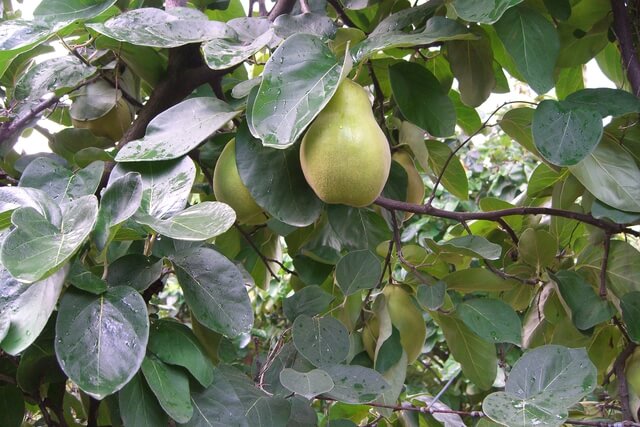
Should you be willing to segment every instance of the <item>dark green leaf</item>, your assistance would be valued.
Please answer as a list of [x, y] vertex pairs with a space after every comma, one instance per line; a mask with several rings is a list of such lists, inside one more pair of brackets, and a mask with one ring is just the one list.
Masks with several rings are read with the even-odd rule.
[[0, 424], [4, 427], [21, 427], [25, 411], [25, 402], [22, 393], [18, 387], [14, 385], [9, 384], [0, 386]]
[[187, 422], [193, 415], [194, 409], [191, 403], [189, 388], [189, 380], [187, 375], [179, 368], [168, 365], [159, 360], [152, 357], [145, 357], [141, 366], [141, 370], [149, 386], [155, 395], [159, 402], [161, 407], [166, 411], [169, 416], [178, 422]]
[[432, 285], [427, 285], [423, 284], [419, 286], [417, 290], [416, 299], [420, 306], [425, 310], [436, 310], [444, 304], [447, 286], [446, 282], [441, 280]]
[[144, 357], [149, 333], [149, 321], [145, 302], [134, 289], [124, 286], [109, 288], [104, 294], [98, 296], [70, 289], [66, 292], [61, 300], [56, 325], [56, 353], [61, 366], [65, 373], [86, 393], [100, 399], [118, 390], [128, 383], [138, 370]]
[[522, 342], [522, 337], [521, 333], [522, 325], [520, 319], [515, 311], [508, 305], [500, 300], [488, 298], [476, 298], [462, 303], [457, 306], [456, 310], [459, 316], [468, 327], [479, 336], [490, 342], [498, 343], [503, 342], [511, 343], [520, 346]]
[[308, 285], [298, 291], [293, 295], [283, 300], [283, 310], [285, 315], [290, 321], [294, 321], [299, 315], [315, 316], [327, 310], [334, 297], [323, 290], [318, 286], [312, 285]]
[[253, 402], [247, 412], [247, 419], [251, 426], [262, 427], [286, 427], [291, 414], [291, 406], [288, 400], [280, 397], [271, 397], [265, 396], [259, 398]]
[[427, 241], [427, 243], [435, 252], [456, 253], [468, 256], [492, 260], [499, 259], [502, 251], [501, 247], [481, 236], [471, 235], [458, 237], [442, 242]]
[[176, 159], [186, 154], [195, 148], [209, 136], [218, 130], [239, 113], [224, 102], [216, 98], [209, 97], [187, 99], [159, 114], [149, 124], [143, 138], [129, 142], [120, 149], [116, 157], [117, 162], [159, 161]]
[[329, 223], [334, 234], [344, 249], [348, 250], [369, 249], [374, 251], [380, 243], [387, 240], [391, 237], [391, 233], [383, 218], [371, 210], [363, 208], [354, 208], [343, 205], [329, 205], [327, 208]]
[[359, 251], [353, 251], [348, 253], [339, 260], [336, 266], [336, 274], [335, 272], [336, 281], [345, 296], [351, 295], [363, 289], [371, 289], [378, 285], [382, 272], [382, 267], [379, 259], [370, 250], [361, 250]]
[[315, 117], [330, 100], [344, 75], [348, 73], [351, 67], [348, 54], [344, 64], [339, 63], [329, 49], [317, 36], [299, 33], [284, 41], [273, 54], [264, 68], [263, 79], [251, 109], [250, 126], [251, 132], [267, 146], [285, 148], [293, 144]]
[[138, 372], [130, 381], [118, 394], [119, 402], [119, 409], [125, 425], [129, 426], [152, 427], [162, 426], [166, 425], [168, 421], [167, 416], [160, 405], [144, 379], [142, 372]]
[[209, 328], [230, 337], [249, 332], [253, 324], [253, 315], [250, 300], [244, 285], [245, 281], [241, 273], [233, 263], [213, 249], [202, 247], [187, 251], [171, 258], [175, 268], [177, 277], [184, 292], [186, 301], [193, 313], [200, 323]]
[[113, 261], [109, 266], [106, 279], [110, 286], [129, 286], [141, 292], [148, 288], [154, 282], [159, 279], [162, 272], [163, 265], [162, 260], [152, 257], [146, 257], [141, 254], [128, 254]]
[[[438, 176], [442, 176], [441, 183], [451, 194], [463, 200], [468, 200], [469, 185], [465, 170], [458, 156], [453, 155], [451, 148], [444, 143], [436, 140], [427, 140], [426, 144], [429, 154], [428, 164], [434, 175]], [[450, 156], [451, 158], [445, 170], [442, 169]]]
[[541, 155], [550, 162], [559, 166], [570, 166], [578, 163], [593, 151], [598, 144], [603, 132], [602, 120], [598, 112], [590, 108], [585, 108], [568, 101], [562, 101], [544, 100], [539, 104], [533, 117], [532, 132], [535, 144]]
[[569, 102], [598, 112], [604, 118], [608, 116], [620, 116], [631, 113], [636, 113], [640, 112], [640, 99], [632, 94], [626, 91], [618, 89], [601, 88], [595, 89], [584, 89], [570, 94], [565, 100]]
[[533, 90], [540, 94], [544, 94], [554, 86], [553, 72], [556, 60], [559, 52], [560, 44], [556, 30], [552, 24], [542, 15], [534, 10], [520, 6], [506, 11], [500, 20], [495, 24], [495, 28], [506, 49], [514, 60], [520, 73], [522, 74]]
[[327, 316], [319, 318], [312, 318], [305, 315], [301, 315], [296, 318], [293, 324], [292, 330], [293, 342], [297, 350], [308, 360], [316, 366], [321, 367], [342, 362], [348, 355], [350, 343], [347, 330], [341, 322], [333, 317]]
[[544, 0], [544, 4], [547, 9], [552, 16], [557, 19], [564, 21], [568, 20], [571, 15], [571, 4], [569, 0]]
[[607, 301], [602, 299], [597, 295], [592, 286], [579, 275], [573, 271], [561, 270], [550, 276], [556, 283], [561, 296], [571, 310], [573, 323], [579, 330], [588, 330], [597, 325], [610, 319], [615, 313], [615, 308]]
[[551, 266], [555, 259], [558, 248], [557, 238], [547, 231], [542, 229], [527, 228], [522, 234], [518, 244], [518, 249], [520, 257], [523, 261], [541, 271], [545, 268]]
[[594, 200], [591, 207], [591, 212], [592, 216], [599, 219], [603, 218], [607, 218], [619, 224], [632, 223], [640, 221], [640, 214], [623, 211], [613, 208], [603, 203], [596, 199]]
[[456, 118], [454, 105], [447, 95], [434, 75], [425, 68], [415, 63], [401, 62], [390, 67], [389, 72], [394, 98], [406, 119], [435, 136], [445, 137], [454, 134]]
[[82, 262], [78, 258], [73, 263], [67, 280], [74, 286], [79, 289], [98, 295], [107, 290], [107, 283], [100, 277], [88, 270]]
[[166, 363], [181, 366], [185, 368], [205, 387], [209, 386], [213, 380], [213, 367], [203, 348], [191, 330], [185, 325], [170, 319], [161, 319], [152, 324], [147, 349], [160, 359]]
[[632, 340], [636, 343], [640, 343], [640, 291], [633, 291], [635, 292], [630, 292], [624, 295], [620, 301], [620, 307], [621, 305], [623, 319], [627, 327], [627, 331]]
[[380, 346], [375, 355], [375, 370], [384, 375], [398, 363], [403, 359], [403, 354], [405, 354], [404, 359], [404, 365], [407, 366], [406, 354], [403, 349], [401, 342], [401, 338], [399, 330], [392, 325], [391, 326], [392, 331], [391, 334]]
[[284, 150], [262, 146], [259, 140], [252, 137], [246, 126], [242, 126], [236, 137], [236, 163], [241, 179], [249, 190], [256, 203], [274, 217], [287, 224], [300, 227], [312, 224], [320, 215], [323, 205], [305, 180], [300, 164], [299, 145]]

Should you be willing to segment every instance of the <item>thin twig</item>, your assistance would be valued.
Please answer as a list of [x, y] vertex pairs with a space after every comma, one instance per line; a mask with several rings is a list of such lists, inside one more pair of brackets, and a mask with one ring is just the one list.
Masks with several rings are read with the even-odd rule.
[[272, 277], [280, 283], [280, 278], [273, 270], [270, 265], [270, 259], [263, 254], [255, 243], [254, 243], [249, 234], [246, 233], [240, 226], [236, 224], [235, 227], [243, 237], [256, 253], [261, 260]]
[[405, 259], [402, 249], [402, 245], [400, 235], [400, 230], [396, 215], [396, 210], [389, 210], [392, 219], [393, 233], [396, 249], [396, 253], [400, 262], [404, 265], [419, 279], [421, 283], [427, 284], [431, 281], [417, 269], [417, 267]]
[[602, 299], [607, 299], [607, 271], [608, 261], [610, 250], [611, 238], [610, 234], [606, 233], [603, 244], [604, 248], [600, 274], [600, 281], [599, 294]]
[[327, 0], [327, 1], [334, 9], [340, 18], [343, 24], [349, 27], [358, 28], [356, 24], [349, 18], [344, 9], [340, 3], [339, 0]]

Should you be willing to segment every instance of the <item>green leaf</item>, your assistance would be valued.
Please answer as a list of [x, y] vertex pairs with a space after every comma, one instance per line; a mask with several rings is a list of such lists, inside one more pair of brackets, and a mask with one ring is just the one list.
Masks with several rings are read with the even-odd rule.
[[0, 341], [0, 347], [6, 352], [12, 355], [20, 353], [32, 344], [41, 333], [55, 308], [64, 284], [68, 269], [64, 268], [43, 280], [28, 285], [20, 282], [13, 278], [5, 268], [0, 268], [0, 314], [0, 318], [4, 323], [6, 328], [4, 337]]
[[245, 281], [241, 273], [233, 263], [213, 249], [202, 247], [184, 252], [171, 258], [179, 282], [183, 290], [186, 301], [198, 321], [208, 328], [230, 337], [234, 337], [250, 331], [253, 324], [253, 314], [250, 300], [244, 285]]
[[329, 222], [332, 230], [344, 249], [348, 250], [369, 249], [372, 251], [383, 241], [389, 240], [391, 233], [383, 218], [371, 210], [362, 208], [360, 209], [337, 204], [335, 205], [328, 205], [327, 210]]
[[574, 271], [561, 270], [549, 276], [556, 282], [561, 296], [571, 311], [573, 324], [579, 329], [585, 331], [601, 323], [609, 320], [616, 312], [615, 308], [607, 301], [602, 299], [597, 295], [592, 286]]
[[372, 369], [355, 365], [334, 365], [324, 367], [323, 370], [327, 372], [334, 382], [334, 388], [326, 395], [331, 398], [347, 403], [363, 403], [372, 401], [389, 389], [389, 385], [385, 379], [376, 371]]
[[95, 67], [84, 64], [77, 58], [73, 56], [64, 56], [44, 61], [34, 66], [21, 76], [15, 87], [15, 98], [21, 100], [28, 99], [32, 101], [38, 101], [45, 95], [52, 93], [58, 95], [62, 95], [64, 90], [72, 88], [89, 78], [97, 71]]
[[92, 163], [85, 168], [75, 172], [59, 161], [45, 157], [40, 157], [31, 162], [24, 171], [21, 177], [19, 185], [22, 187], [27, 187], [39, 189], [45, 192], [56, 202], [60, 204], [88, 195], [94, 194], [100, 182], [104, 169], [104, 163], [99, 161]]
[[599, 143], [603, 132], [602, 120], [598, 112], [590, 108], [585, 108], [568, 101], [562, 101], [544, 100], [539, 104], [533, 117], [532, 132], [535, 144], [541, 155], [550, 162], [559, 166], [568, 166], [575, 165], [591, 153]]
[[181, 366], [187, 369], [198, 381], [202, 386], [206, 387], [210, 385], [213, 380], [213, 366], [207, 356], [205, 351], [192, 331], [185, 325], [171, 319], [161, 319], [152, 323], [147, 349], [165, 363]]
[[531, 129], [533, 118], [535, 112], [534, 108], [524, 107], [512, 109], [506, 112], [500, 121], [498, 122], [502, 130], [509, 136], [529, 151], [535, 154], [539, 154], [535, 146]]
[[98, 295], [106, 291], [108, 286], [106, 282], [98, 276], [87, 269], [83, 263], [77, 258], [72, 264], [67, 281], [77, 288], [94, 294]]
[[129, 142], [120, 149], [115, 160], [121, 162], [156, 161], [170, 160], [179, 158], [196, 148], [203, 141], [240, 113], [218, 98], [208, 97], [187, 99], [157, 115], [149, 124], [143, 138]]
[[480, 117], [476, 109], [463, 104], [459, 93], [454, 90], [450, 90], [448, 96], [453, 101], [456, 112], [456, 120], [457, 124], [466, 134], [470, 135], [477, 131], [481, 128], [482, 124]]
[[55, 383], [65, 383], [67, 379], [60, 367], [56, 358], [54, 346], [55, 334], [55, 321], [52, 317], [36, 341], [21, 354], [16, 376], [18, 386], [27, 393], [31, 394], [38, 393], [39, 388], [47, 384], [51, 393]]
[[218, 427], [226, 426], [249, 427], [246, 415], [246, 410], [233, 387], [218, 369], [214, 371], [214, 380], [209, 387], [200, 391], [196, 391], [192, 392], [192, 401], [195, 409], [194, 416], [186, 423], [181, 425], [187, 427], [213, 426]]
[[529, 228], [522, 233], [518, 245], [518, 251], [520, 256], [523, 261], [532, 266], [537, 268], [537, 271], [541, 271], [545, 268], [551, 266], [555, 259], [556, 254], [558, 250], [558, 244], [557, 240], [552, 234], [545, 230]]
[[291, 391], [308, 399], [311, 399], [320, 394], [331, 391], [334, 386], [333, 380], [326, 372], [320, 369], [315, 369], [305, 373], [299, 372], [289, 368], [285, 368], [280, 373], [280, 381], [282, 385]]
[[439, 242], [435, 242], [431, 240], [427, 241], [427, 245], [431, 247], [435, 252], [456, 253], [468, 256], [492, 260], [499, 259], [502, 251], [501, 246], [491, 242], [482, 236], [470, 235], [458, 237], [445, 241]]
[[378, 283], [382, 274], [382, 267], [379, 259], [370, 250], [361, 250], [359, 251], [353, 251], [348, 253], [339, 260], [336, 266], [336, 274], [335, 272], [336, 281], [345, 296], [351, 295], [363, 289], [373, 289]]
[[205, 14], [193, 9], [187, 11], [175, 10], [170, 13], [157, 8], [149, 7], [131, 10], [116, 16], [103, 23], [88, 24], [87, 27], [99, 33], [116, 40], [142, 46], [147, 46], [159, 48], [171, 48], [193, 43], [197, 43], [217, 38], [235, 37], [235, 31], [222, 22], [210, 21]]
[[283, 311], [285, 315], [290, 321], [294, 321], [299, 315], [315, 316], [327, 310], [334, 297], [320, 288], [319, 286], [309, 285], [295, 292], [295, 294], [283, 300]]
[[621, 298], [620, 303], [623, 320], [627, 327], [627, 331], [632, 340], [636, 343], [640, 343], [640, 291], [634, 291], [626, 294]]
[[567, 417], [568, 408], [578, 402], [596, 387], [596, 370], [584, 349], [570, 349], [555, 345], [546, 345], [527, 352], [514, 366], [507, 380], [504, 392], [492, 393], [483, 401], [483, 411], [493, 420], [509, 426], [520, 427], [534, 426], [542, 424], [552, 426], [560, 426]]
[[273, 28], [276, 35], [281, 38], [285, 39], [299, 33], [305, 33], [315, 35], [326, 41], [335, 37], [337, 28], [332, 19], [325, 15], [321, 15], [316, 13], [311, 12], [297, 15], [286, 14], [278, 16], [273, 23]]
[[640, 188], [637, 184], [640, 180], [640, 170], [631, 155], [621, 146], [605, 138], [598, 145], [593, 152], [576, 165], [569, 168], [570, 172], [579, 180], [582, 185], [597, 198], [608, 205], [620, 210], [632, 212], [640, 212]]
[[108, 268], [106, 280], [110, 286], [129, 286], [141, 292], [145, 290], [161, 276], [163, 264], [162, 260], [154, 257], [147, 257], [141, 254], [134, 254], [125, 255], [117, 259], [110, 264]]
[[454, 134], [456, 118], [454, 106], [437, 79], [430, 71], [416, 63], [400, 62], [389, 68], [389, 74], [394, 97], [404, 117], [409, 121], [435, 136], [445, 137]]
[[154, 427], [164, 425], [168, 422], [167, 416], [160, 405], [149, 387], [144, 380], [142, 372], [138, 372], [130, 381], [118, 394], [119, 402], [119, 410], [125, 425], [145, 427]]
[[576, 67], [561, 68], [556, 79], [556, 88], [555, 86], [556, 95], [559, 100], [567, 98], [570, 94], [584, 89], [584, 79], [582, 66], [574, 66]]
[[97, 399], [102, 399], [120, 389], [131, 380], [140, 367], [144, 357], [149, 333], [149, 323], [146, 305], [140, 294], [130, 287], [121, 286], [108, 289], [103, 295], [94, 295], [70, 289], [64, 295], [61, 300], [56, 325], [56, 337], [55, 348], [58, 359], [63, 370], [83, 391]]
[[0, 386], [0, 425], [7, 427], [21, 427], [25, 412], [25, 402], [21, 390], [16, 385], [8, 384]]
[[51, 223], [57, 226], [61, 224], [62, 213], [59, 205], [52, 200], [45, 191], [30, 188], [16, 187], [0, 187], [0, 228], [5, 228], [11, 225], [10, 219], [14, 210], [20, 207], [31, 207], [35, 209]]
[[456, 307], [456, 311], [461, 320], [476, 334], [489, 342], [500, 343], [505, 342], [514, 344], [520, 346], [522, 342], [522, 325], [520, 319], [515, 311], [508, 305], [500, 300], [488, 298], [478, 298], [467, 300]]
[[435, 312], [430, 313], [438, 325], [441, 327], [448, 346], [454, 359], [461, 364], [463, 373], [466, 377], [482, 390], [488, 390], [492, 385], [495, 379], [497, 371], [497, 359], [495, 346], [481, 338], [471, 331], [462, 321], [455, 317], [450, 315], [442, 315]]
[[441, 184], [452, 194], [462, 200], [468, 200], [468, 180], [463, 166], [458, 156], [453, 156], [443, 173], [443, 168], [448, 158], [453, 155], [450, 147], [442, 142], [434, 140], [427, 140], [426, 144], [429, 154], [429, 166], [434, 175], [438, 176], [442, 175]]
[[139, 173], [133, 172], [129, 172], [111, 182], [104, 191], [101, 198], [98, 216], [93, 235], [98, 250], [102, 251], [107, 245], [110, 239], [115, 233], [121, 223], [133, 216], [140, 206], [143, 194], [143, 183]]
[[556, 29], [544, 16], [534, 10], [523, 7], [510, 8], [495, 25], [495, 29], [506, 49], [515, 62], [518, 70], [524, 77], [534, 91], [540, 94], [544, 94], [554, 86], [553, 74], [555, 63], [559, 53], [560, 45]]
[[318, 367], [339, 363], [346, 359], [349, 351], [349, 338], [347, 330], [340, 321], [332, 317], [328, 316], [317, 318], [312, 318], [306, 315], [300, 315], [295, 320], [292, 327], [293, 342], [296, 348], [305, 358]]
[[194, 241], [204, 241], [219, 235], [228, 230], [233, 224], [236, 218], [235, 211], [228, 205], [224, 203], [215, 201], [217, 202], [201, 202], [173, 215], [166, 219], [159, 219], [147, 214], [139, 212], [134, 217], [135, 221], [141, 224], [148, 226], [158, 233], [171, 238], [179, 240]]
[[441, 280], [432, 285], [427, 285], [423, 284], [417, 287], [416, 299], [420, 306], [425, 310], [436, 310], [444, 304], [447, 286], [446, 282]]
[[7, 270], [20, 281], [33, 282], [45, 278], [53, 273], [66, 263], [69, 258], [79, 249], [91, 232], [96, 221], [98, 208], [96, 197], [92, 195], [79, 198], [63, 206], [63, 214], [62, 223], [59, 229], [50, 223], [34, 209], [29, 207], [16, 209], [12, 216], [12, 222], [17, 227], [7, 235], [0, 249], [0, 260]]
[[116, 0], [43, 0], [33, 12], [34, 17], [40, 19], [50, 22], [54, 22], [78, 20], [90, 19], [99, 15], [110, 7], [115, 4]]
[[310, 187], [304, 177], [300, 164], [299, 145], [284, 150], [262, 146], [260, 140], [252, 137], [246, 126], [241, 126], [236, 137], [236, 163], [241, 179], [250, 192], [256, 203], [275, 218], [287, 224], [299, 227], [310, 225], [318, 218], [322, 210], [323, 204]]
[[189, 380], [186, 374], [178, 368], [166, 364], [159, 360], [152, 357], [145, 357], [141, 366], [141, 370], [149, 386], [158, 400], [161, 406], [171, 418], [178, 422], [187, 422], [193, 415], [194, 409], [191, 403], [189, 388]]
[[351, 67], [350, 59], [347, 55], [343, 64], [339, 63], [326, 45], [315, 35], [299, 33], [286, 39], [271, 56], [265, 67], [262, 81], [251, 109], [250, 128], [255, 137], [260, 138], [265, 146], [277, 148], [285, 148], [291, 146], [301, 135], [304, 130], [331, 99], [343, 77], [348, 73]]
[[280, 397], [269, 397], [265, 396], [259, 398], [253, 402], [247, 412], [247, 419], [251, 426], [262, 427], [285, 427], [290, 418], [291, 412], [291, 406], [288, 400]]
[[195, 164], [191, 158], [186, 156], [179, 159], [162, 162], [118, 163], [109, 176], [108, 187], [117, 179], [129, 172], [137, 172], [141, 175], [143, 184], [143, 195], [141, 205], [142, 211], [158, 218], [169, 216], [184, 209], [188, 201], [195, 178], [196, 172]]
[[451, 41], [446, 43], [446, 47], [447, 57], [450, 63], [451, 69], [459, 84], [458, 88], [461, 95], [461, 99], [464, 104], [471, 107], [476, 107], [482, 104], [490, 95], [496, 84], [493, 68], [493, 55], [490, 42], [485, 33], [481, 30], [477, 30], [480, 37], [476, 40], [467, 40]]
[[243, 62], [258, 52], [270, 43], [274, 37], [273, 31], [269, 30], [252, 39], [235, 38], [215, 38], [204, 43], [201, 48], [205, 60], [210, 69], [221, 70], [232, 67]]
[[514, 280], [501, 278], [487, 269], [481, 268], [467, 268], [469, 269], [459, 270], [449, 274], [442, 279], [447, 284], [447, 288], [453, 290], [464, 293], [480, 291], [486, 291], [490, 292], [497, 291], [508, 291], [513, 289], [519, 283]]
[[601, 88], [595, 89], [584, 89], [570, 94], [566, 99], [567, 102], [588, 108], [597, 112], [604, 118], [608, 116], [620, 116], [632, 113], [640, 112], [640, 99], [632, 94], [626, 91], [618, 89]]
[[500, 19], [503, 13], [508, 9], [522, 2], [522, 0], [454, 0], [451, 4], [458, 16], [467, 21], [488, 24], [492, 24]]
[[[439, 16], [434, 16], [427, 20], [425, 27], [422, 31], [410, 33], [400, 30], [408, 24], [407, 22], [400, 23], [386, 20], [380, 23], [378, 27], [363, 41], [353, 46], [350, 50], [351, 54], [356, 62], [362, 62], [369, 56], [380, 50], [391, 48], [404, 47], [412, 47], [416, 45], [420, 45], [451, 40], [455, 40], [474, 39], [476, 37], [471, 33], [462, 25], [454, 20]], [[415, 12], [412, 8], [404, 10], [411, 13]], [[396, 15], [403, 13], [403, 11], [396, 13]]]
[[596, 199], [594, 199], [591, 208], [591, 215], [595, 218], [599, 219], [606, 218], [620, 224], [634, 223], [640, 221], [640, 213], [633, 213], [619, 210], [611, 207], [603, 203]]
[[551, 15], [555, 18], [559, 20], [565, 21], [569, 19], [571, 15], [571, 4], [569, 0], [544, 0], [544, 4], [547, 9]]
[[[609, 255], [609, 260], [606, 271], [607, 287], [620, 299], [629, 292], [640, 291], [640, 252], [634, 247], [626, 242], [618, 240], [612, 240]], [[600, 277], [602, 265], [603, 251], [603, 247], [593, 245], [586, 248], [580, 255], [576, 264], [576, 269], [590, 271], [596, 277]]]
[[546, 190], [562, 179], [563, 175], [562, 173], [556, 171], [545, 163], [539, 163], [534, 170], [529, 179], [527, 189], [527, 196], [531, 197], [535, 197], [545, 190]]
[[41, 21], [16, 19], [14, 20], [7, 20], [0, 23], [0, 76], [4, 74], [11, 64], [11, 61], [20, 54], [28, 51], [44, 41], [54, 32], [58, 30], [62, 30], [67, 24], [54, 25]]

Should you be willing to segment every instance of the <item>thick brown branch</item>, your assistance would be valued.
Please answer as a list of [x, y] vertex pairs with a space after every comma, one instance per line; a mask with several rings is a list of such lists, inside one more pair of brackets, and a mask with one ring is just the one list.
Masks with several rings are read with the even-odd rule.
[[358, 28], [356, 24], [350, 19], [344, 10], [343, 6], [340, 4], [339, 0], [327, 0], [327, 1], [334, 9], [340, 18], [343, 24], [349, 27]]
[[602, 229], [611, 234], [626, 233], [640, 238], [640, 232], [634, 230], [623, 224], [618, 224], [595, 218], [592, 215], [575, 212], [552, 208], [540, 207], [517, 207], [495, 211], [483, 212], [455, 212], [436, 208], [430, 205], [420, 205], [388, 199], [380, 196], [374, 203], [389, 210], [397, 210], [419, 214], [454, 220], [460, 222], [474, 220], [483, 220], [496, 221], [500, 218], [511, 216], [534, 215], [545, 215], [561, 217], [571, 219], [592, 225]]
[[287, 14], [291, 12], [297, 0], [278, 0], [268, 15], [268, 19], [273, 22], [279, 15]]
[[611, 4], [613, 13], [613, 30], [618, 40], [624, 67], [633, 92], [636, 96], [640, 96], [640, 61], [638, 58], [637, 52], [633, 42], [633, 31], [627, 8], [624, 0], [611, 0]]

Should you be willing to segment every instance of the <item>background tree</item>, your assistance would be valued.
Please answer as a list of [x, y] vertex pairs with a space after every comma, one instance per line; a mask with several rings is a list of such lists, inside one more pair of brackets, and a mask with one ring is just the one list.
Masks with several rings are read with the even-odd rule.
[[[0, 223], [0, 425], [95, 426], [430, 426], [637, 425], [640, 396], [640, 255], [640, 126], [639, 2], [617, 0], [433, 0], [412, 4], [405, 0], [278, 0], [274, 5], [251, 1], [247, 18], [239, 1], [129, 0], [43, 0], [28, 20], [4, 0], [0, 25], [1, 154]], [[33, 132], [46, 136], [50, 152], [24, 156], [13, 149], [19, 137]], [[618, 89], [584, 88], [584, 65], [593, 59]], [[478, 109], [494, 93], [508, 94], [510, 100], [487, 114]], [[343, 181], [324, 192], [321, 183], [337, 176]], [[517, 87], [526, 87], [538, 95], [532, 102]]]

